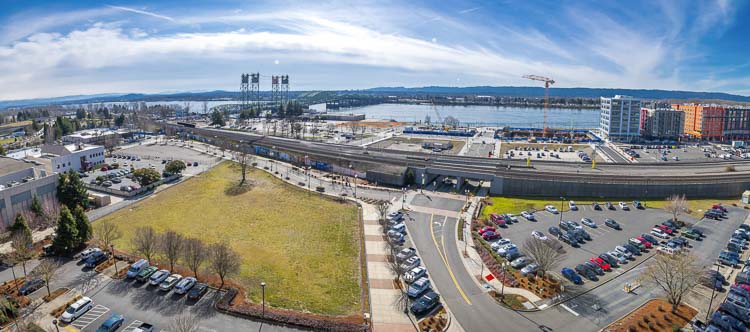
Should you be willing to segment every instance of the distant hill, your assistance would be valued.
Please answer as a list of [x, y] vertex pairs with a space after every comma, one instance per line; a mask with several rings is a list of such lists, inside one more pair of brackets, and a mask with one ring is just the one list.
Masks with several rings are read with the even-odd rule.
[[[745, 96], [716, 92], [700, 92], [642, 89], [616, 89], [594, 88], [549, 88], [549, 95], [555, 97], [569, 97], [596, 98], [602, 96], [627, 95], [645, 99], [689, 99], [712, 100], [721, 100], [741, 102], [750, 102], [750, 96]], [[509, 86], [503, 87], [484, 86], [470, 87], [455, 87], [429, 86], [412, 88], [400, 87], [380, 87], [363, 90], [360, 92], [408, 94], [421, 94], [472, 95], [523, 96], [533, 97], [544, 96], [544, 87], [513, 87]]]
[[[402, 87], [380, 87], [362, 90], [320, 91], [289, 91], [290, 99], [299, 97], [307, 101], [318, 102], [334, 98], [336, 94], [375, 94], [382, 95], [387, 94], [402, 95], [425, 94], [458, 95], [483, 95], [533, 97], [539, 97], [544, 96], [544, 89], [540, 87], [496, 87], [492, 86], [460, 87], [429, 86], [412, 88]], [[163, 101], [218, 100], [236, 100], [240, 94], [236, 91], [214, 90], [216, 91], [165, 93], [160, 94], [120, 93], [69, 96], [52, 98], [0, 101], [0, 109], [17, 108], [45, 105], [62, 105], [109, 102]], [[550, 96], [559, 97], [597, 98], [601, 96], [628, 95], [645, 99], [696, 100], [718, 100], [737, 102], [750, 102], [750, 96], [744, 96], [724, 93], [635, 89], [572, 88], [550, 88]], [[261, 96], [267, 97], [271, 95], [271, 91], [260, 91]]]

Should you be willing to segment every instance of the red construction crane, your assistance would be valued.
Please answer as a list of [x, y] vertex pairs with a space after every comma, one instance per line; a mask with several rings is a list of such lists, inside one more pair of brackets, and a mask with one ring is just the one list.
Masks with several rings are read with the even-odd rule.
[[556, 82], [553, 79], [546, 77], [535, 75], [524, 75], [523, 78], [532, 80], [545, 82], [545, 88], [544, 111], [543, 135], [546, 136], [548, 132], [547, 121], [548, 96], [548, 87]]

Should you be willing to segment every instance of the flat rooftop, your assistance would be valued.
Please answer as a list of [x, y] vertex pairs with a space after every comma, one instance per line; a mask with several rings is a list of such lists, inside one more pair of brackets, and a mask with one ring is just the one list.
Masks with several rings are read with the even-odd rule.
[[28, 163], [18, 160], [11, 158], [0, 156], [0, 176], [2, 176], [26, 169], [33, 168], [33, 164]]

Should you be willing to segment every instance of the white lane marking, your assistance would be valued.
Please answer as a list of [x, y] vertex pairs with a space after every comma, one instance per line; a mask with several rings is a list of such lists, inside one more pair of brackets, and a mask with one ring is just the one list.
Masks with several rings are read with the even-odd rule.
[[123, 331], [130, 331], [134, 330], [142, 324], [143, 322], [138, 320], [134, 320], [134, 321], [124, 328]]
[[581, 315], [564, 304], [560, 304], [561, 308], [562, 307], [577, 317]]
[[109, 312], [109, 308], [102, 305], [97, 305], [71, 323], [70, 325], [82, 330], [101, 317], [108, 312]]

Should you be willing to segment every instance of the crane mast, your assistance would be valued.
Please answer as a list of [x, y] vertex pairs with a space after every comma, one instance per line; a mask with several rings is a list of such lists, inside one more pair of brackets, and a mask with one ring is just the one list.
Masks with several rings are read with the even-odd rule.
[[548, 103], [549, 95], [548, 91], [550, 86], [556, 82], [551, 78], [535, 75], [524, 75], [523, 78], [537, 81], [541, 81], [545, 83], [544, 111], [543, 130], [543, 136], [547, 136], [548, 133], [547, 120]]

